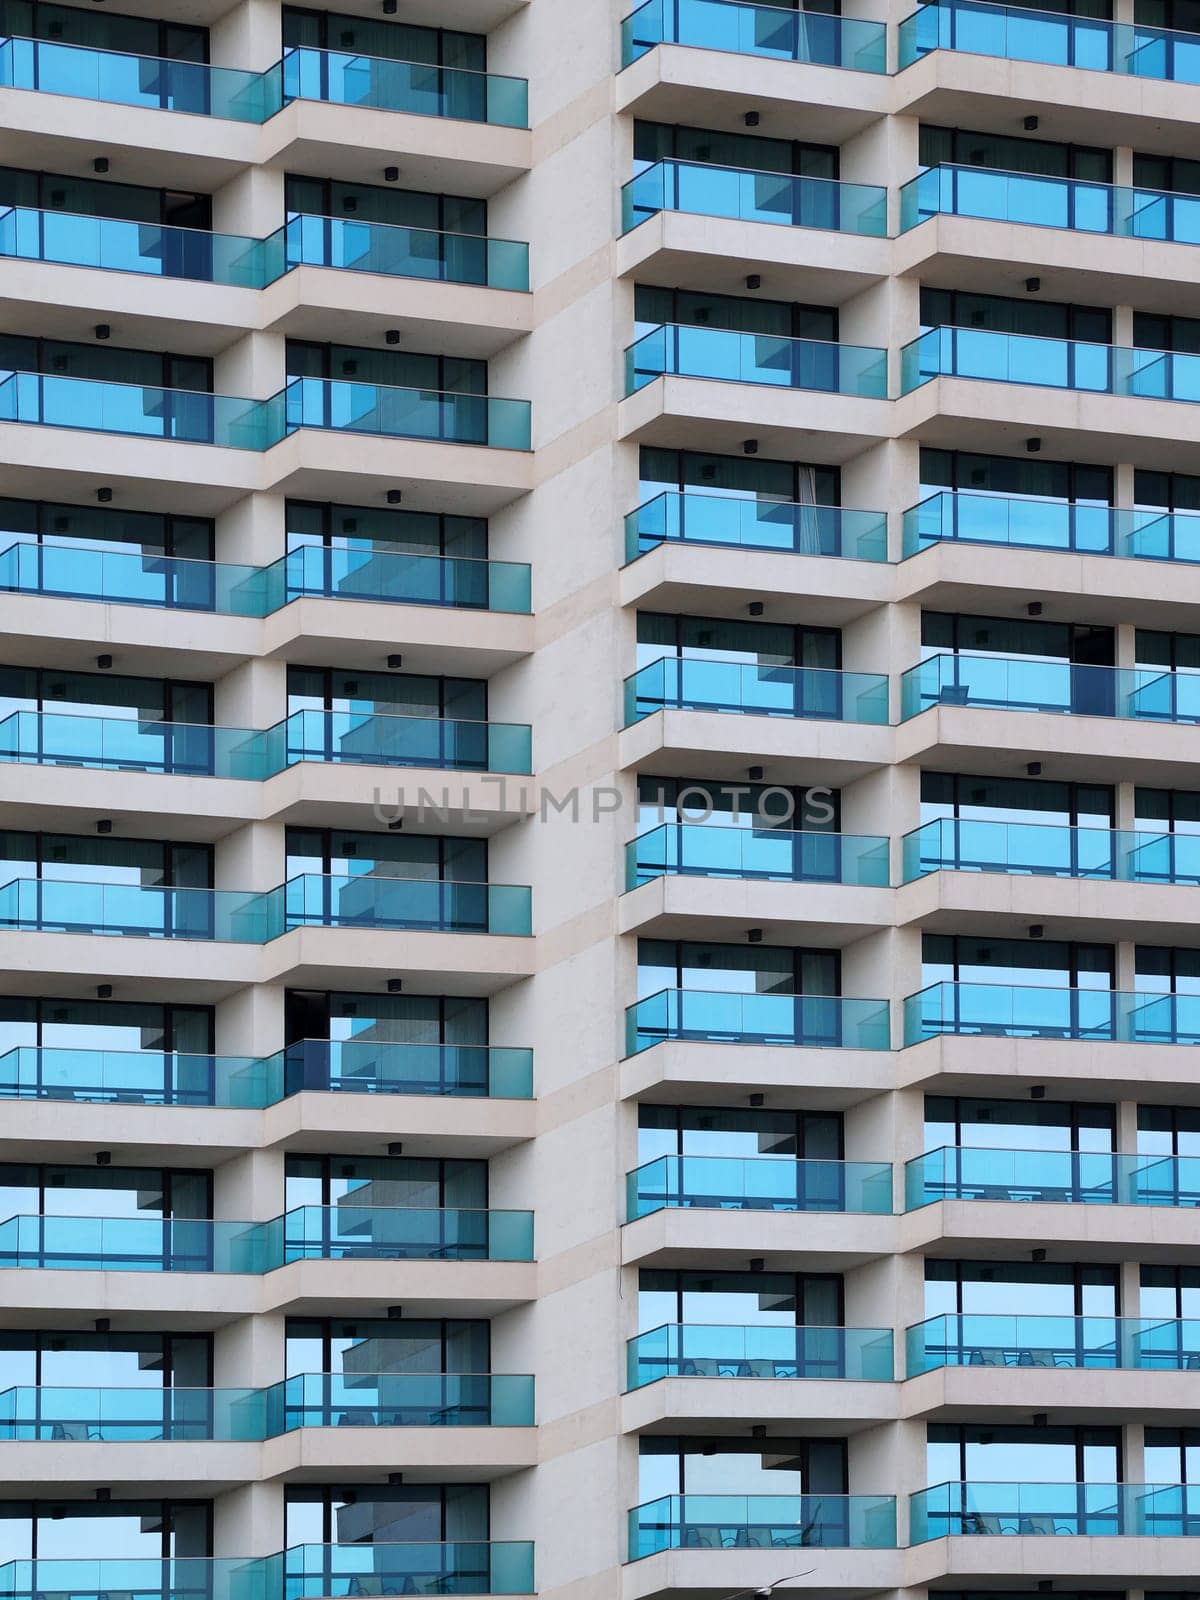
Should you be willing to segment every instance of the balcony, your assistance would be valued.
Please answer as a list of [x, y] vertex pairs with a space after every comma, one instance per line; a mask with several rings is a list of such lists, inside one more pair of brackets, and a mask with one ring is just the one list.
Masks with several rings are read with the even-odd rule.
[[1164, 671], [1154, 668], [1124, 669], [1031, 657], [1007, 657], [942, 653], [930, 656], [901, 675], [901, 720], [907, 720], [934, 706], [954, 706], [1178, 723], [1200, 722], [1200, 672]]
[[630, 890], [661, 876], [703, 876], [779, 882], [810, 882], [887, 887], [889, 880], [889, 839], [879, 837], [712, 825], [663, 824], [641, 835], [626, 845], [626, 890]]
[[0, 422], [90, 431], [203, 445], [260, 453], [279, 443], [293, 426], [320, 424], [290, 420], [293, 409], [299, 418], [300, 397], [293, 398], [289, 389], [264, 400], [94, 380], [23, 371], [0, 372]]
[[627, 563], [664, 543], [673, 543], [820, 556], [876, 562], [887, 562], [887, 514], [774, 500], [736, 498], [692, 492], [663, 492], [625, 516]]
[[13, 88], [129, 106], [261, 124], [282, 108], [278, 66], [261, 73], [176, 60], [135, 55], [19, 37], [0, 40], [0, 88]]
[[656, 379], [668, 375], [882, 399], [887, 397], [888, 355], [884, 349], [678, 324], [663, 324], [645, 334], [625, 350], [625, 395], [632, 395]]
[[1200, 1534], [1200, 1489], [1194, 1485], [1160, 1485], [1085, 1483], [1024, 1483], [948, 1482], [920, 1491], [910, 1497], [910, 1544], [951, 1536], [1036, 1535], [1178, 1537]]
[[315, 215], [294, 215], [285, 226], [263, 239], [110, 218], [18, 207], [0, 209], [0, 257], [263, 290], [300, 265], [528, 292], [528, 245], [514, 241]]
[[1194, 1208], [1200, 1205], [1200, 1157], [1120, 1154], [1110, 1152], [942, 1146], [905, 1163], [905, 1209], [911, 1211], [943, 1200], [970, 1200], [1051, 1204], [1088, 1204]]
[[0, 928], [19, 931], [213, 941], [263, 945], [303, 926], [531, 935], [531, 889], [527, 886], [362, 875], [352, 876], [301, 874], [268, 891], [215, 890], [55, 879], [14, 879], [0, 887]]
[[310, 428], [357, 434], [485, 446], [489, 448], [528, 451], [531, 446], [531, 414], [529, 402], [480, 394], [426, 390], [313, 378], [292, 378], [285, 391], [286, 429]]
[[900, 226], [902, 233], [939, 214], [1137, 239], [1200, 244], [1200, 198], [1182, 193], [1117, 186], [1015, 172], [944, 164], [927, 169], [900, 189]]
[[904, 836], [902, 843], [903, 882], [909, 882], [935, 871], [995, 872], [1062, 878], [1082, 878], [1165, 884], [1200, 884], [1200, 836], [1167, 834], [941, 817]]
[[264, 1389], [81, 1388], [21, 1387], [0, 1392], [0, 1441], [262, 1441], [299, 1428], [338, 1427], [532, 1426], [533, 1420], [533, 1377], [483, 1374], [357, 1373], [303, 1373]]
[[929, 330], [901, 349], [901, 394], [907, 394], [935, 378], [945, 376], [1110, 395], [1194, 403], [1200, 400], [1200, 355], [1091, 343], [944, 325]]
[[292, 217], [285, 228], [262, 243], [285, 257], [275, 276], [301, 265], [408, 278], [415, 278], [525, 292], [529, 290], [529, 244], [504, 239], [306, 214]]
[[664, 708], [885, 725], [888, 720], [888, 679], [883, 675], [751, 663], [719, 657], [665, 657], [649, 663], [624, 681], [626, 728]]
[[526, 80], [431, 64], [300, 47], [285, 51], [279, 70], [283, 100], [313, 100], [435, 118], [446, 118], [520, 129], [528, 128], [528, 86]]
[[[407, 1542], [293, 1546], [278, 1557], [266, 1558], [283, 1566], [271, 1574], [277, 1585], [264, 1594], [227, 1594], [202, 1600], [324, 1600], [327, 1596], [374, 1594], [526, 1595], [534, 1593], [534, 1544], [520, 1541], [462, 1542]], [[152, 1595], [149, 1600], [172, 1600], [171, 1596]]]
[[787, 1212], [893, 1214], [891, 1164], [765, 1156], [752, 1157], [696, 1156], [659, 1156], [627, 1174], [627, 1222], [670, 1208]]
[[738, 1550], [773, 1549], [801, 1551], [813, 1548], [894, 1548], [896, 1543], [896, 1497], [884, 1495], [728, 1495], [707, 1494], [667, 1497], [635, 1507], [629, 1514], [629, 1560], [635, 1561], [662, 1551], [675, 1549]]
[[883, 23], [787, 9], [772, 5], [742, 3], [738, 0], [648, 0], [622, 21], [622, 66], [627, 66], [661, 42], [882, 74], [887, 72], [886, 30]]
[[932, 50], [945, 49], [973, 54], [1194, 84], [1200, 83], [1200, 41], [1195, 34], [1045, 11], [966, 0], [945, 0], [938, 4], [926, 4], [900, 22], [898, 33], [900, 70], [911, 65]]
[[126, 1558], [17, 1560], [5, 1566], [7, 1600], [38, 1600], [49, 1592], [70, 1594], [78, 1600], [103, 1600], [116, 1592], [142, 1600], [320, 1600], [331, 1595], [358, 1593], [449, 1593], [465, 1595], [533, 1594], [533, 1543], [513, 1542], [410, 1542], [294, 1546], [284, 1552], [252, 1558]]
[[295, 1261], [374, 1260], [533, 1261], [533, 1213], [527, 1211], [344, 1206], [303, 1206], [264, 1222], [134, 1217], [19, 1215], [0, 1222], [0, 1268], [261, 1274]]
[[532, 1050], [518, 1048], [373, 1041], [306, 1039], [264, 1058], [18, 1046], [0, 1055], [0, 1099], [69, 1101], [74, 1103], [164, 1106], [218, 1106], [261, 1109], [299, 1092], [386, 1094], [471, 1098], [532, 1099]]
[[1175, 562], [1200, 562], [1200, 515], [1144, 509], [1130, 509], [995, 495], [939, 492], [905, 511], [903, 523], [903, 556], [907, 558], [938, 543], [957, 542]]
[[829, 1326], [740, 1326], [667, 1324], [640, 1334], [627, 1342], [627, 1390], [632, 1391], [666, 1377], [729, 1378], [812, 1379], [860, 1381], [892, 1381], [894, 1377], [893, 1338], [891, 1329], [864, 1329]]
[[886, 1000], [826, 996], [741, 993], [671, 988], [643, 998], [626, 1009], [626, 1053], [629, 1057], [666, 1040], [687, 1040], [745, 1045], [766, 1045], [883, 1050], [890, 1049], [890, 1010]]
[[14, 711], [0, 721], [0, 762], [205, 776], [261, 782], [303, 761], [342, 764], [524, 774], [531, 772], [531, 729], [526, 725], [477, 722], [383, 714], [303, 710], [264, 730], [27, 711]]
[[910, 1378], [944, 1367], [1134, 1370], [1143, 1371], [1200, 1371], [1200, 1324], [1190, 1321], [1104, 1317], [973, 1314], [935, 1316], [906, 1330], [906, 1375]]
[[651, 166], [622, 187], [622, 233], [627, 233], [658, 212], [675, 211], [746, 221], [880, 237], [887, 235], [887, 192], [885, 188], [788, 174], [666, 159]]
[[942, 1035], [952, 1035], [1146, 1044], [1200, 1044], [1200, 995], [977, 983], [939, 982], [907, 997], [904, 1002], [904, 1046]]
[[263, 124], [295, 98], [523, 129], [528, 127], [527, 83], [521, 79], [421, 63], [305, 48], [288, 49], [281, 61], [261, 73], [14, 37], [0, 40], [0, 87], [23, 89], [111, 103]]

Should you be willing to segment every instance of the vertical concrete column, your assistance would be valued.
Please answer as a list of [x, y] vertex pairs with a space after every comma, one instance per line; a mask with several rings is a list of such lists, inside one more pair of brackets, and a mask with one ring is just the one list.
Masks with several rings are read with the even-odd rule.
[[278, 0], [242, 0], [213, 23], [210, 33], [210, 54], [213, 65], [239, 68], [245, 70], [262, 71], [279, 61], [282, 51], [280, 8]]

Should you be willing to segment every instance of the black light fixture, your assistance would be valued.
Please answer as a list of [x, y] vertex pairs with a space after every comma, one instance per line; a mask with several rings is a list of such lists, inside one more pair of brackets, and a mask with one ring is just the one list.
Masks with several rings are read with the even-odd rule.
[[764, 612], [764, 603], [761, 601], [753, 601], [748, 604], [748, 612], [751, 617], [761, 617]]
[[1026, 764], [1026, 774], [1031, 777], [1040, 777], [1043, 769], [1041, 761], [1031, 761]]
[[1041, 615], [1043, 611], [1043, 603], [1040, 601], [1032, 601], [1027, 604], [1026, 610], [1029, 617], [1037, 617]]
[[758, 290], [761, 286], [761, 275], [756, 273], [747, 275], [745, 285], [748, 290]]
[[113, 991], [113, 987], [111, 983], [102, 983], [97, 986], [96, 990], [97, 998], [102, 999], [108, 999], [112, 997]]
[[752, 765], [747, 770], [747, 774], [750, 781], [754, 782], [758, 782], [762, 781], [764, 774], [764, 768], [760, 765]]
[[763, 1106], [765, 1102], [765, 1095], [761, 1092], [755, 1092], [748, 1095], [748, 1104], [753, 1108], [759, 1108]]
[[402, 815], [393, 818], [387, 823], [388, 831], [402, 831], [404, 826], [404, 819]]
[[1040, 291], [1041, 287], [1041, 278], [1038, 276], [1030, 276], [1025, 281], [1025, 289], [1027, 293], [1036, 293]]
[[111, 1489], [108, 1487], [97, 1487], [95, 1491], [95, 1498], [97, 1502], [106, 1503], [111, 1500]]
[[1042, 439], [1036, 435], [1025, 439], [1025, 448], [1028, 453], [1040, 453], [1042, 446]]
[[111, 326], [105, 322], [94, 326], [94, 335], [97, 340], [102, 341], [107, 341], [111, 336]]
[[1025, 131], [1030, 132], [1036, 131], [1039, 126], [1039, 117], [1035, 114], [1030, 114], [1023, 117], [1023, 127]]
[[767, 1430], [765, 1425], [759, 1424], [751, 1426], [751, 1438], [757, 1440], [764, 1440], [767, 1436]]
[[382, 0], [382, 11], [384, 15], [395, 15], [397, 12], [397, 0]]
[[1031, 1086], [1029, 1092], [1031, 1100], [1037, 1101], [1045, 1099], [1046, 1090], [1045, 1086], [1040, 1084]]
[[389, 994], [397, 994], [403, 992], [403, 980], [398, 978], [389, 978], [386, 987]]
[[753, 944], [762, 942], [763, 932], [761, 928], [755, 927], [747, 930], [747, 939], [749, 943]]
[[97, 501], [100, 503], [110, 503], [113, 498], [113, 491], [111, 487], [104, 486], [97, 489], [96, 494]]
[[1046, 1262], [1047, 1254], [1045, 1247], [1037, 1247], [1032, 1250], [1030, 1254], [1031, 1262], [1035, 1264], [1042, 1264]]
[[1028, 928], [1028, 937], [1032, 940], [1041, 940], [1044, 936], [1044, 924], [1031, 924]]
[[403, 666], [403, 655], [399, 653], [389, 653], [386, 659], [387, 667], [392, 670], [400, 670]]
[[93, 159], [92, 166], [94, 172], [98, 174], [106, 174], [110, 169], [109, 157], [97, 157]]
[[384, 176], [385, 182], [394, 183], [398, 181], [400, 174], [400, 170], [398, 166], [389, 166], [384, 169]]
[[743, 440], [742, 449], [744, 454], [750, 456], [757, 455], [759, 448], [759, 441], [755, 438], [752, 438]]
[[104, 835], [111, 834], [113, 827], [112, 820], [107, 818], [97, 819], [96, 826], [96, 833]]
[[402, 503], [403, 495], [402, 491], [398, 489], [393, 488], [386, 491], [386, 500], [389, 505], [398, 505]]
[[101, 1333], [106, 1333], [110, 1331], [111, 1327], [111, 1319], [107, 1317], [94, 1318], [94, 1331]]
[[1032, 1419], [1033, 1426], [1040, 1428], [1046, 1427], [1048, 1423], [1048, 1414], [1043, 1412], [1033, 1414]]
[[98, 1167], [105, 1167], [111, 1165], [111, 1151], [103, 1150], [95, 1152], [95, 1162]]
[[401, 340], [401, 334], [399, 329], [391, 328], [385, 331], [385, 342], [390, 346], [395, 346], [400, 344]]
[[747, 111], [744, 116], [744, 122], [745, 126], [751, 128], [759, 126], [760, 122], [760, 113], [757, 111]]
[[748, 1264], [749, 1271], [753, 1273], [761, 1273], [765, 1267], [765, 1258], [757, 1257], [749, 1259]]
[[392, 1141], [387, 1144], [386, 1150], [389, 1157], [399, 1157], [403, 1155], [403, 1143], [400, 1141]]
[[398, 1304], [388, 1305], [386, 1311], [386, 1315], [389, 1320], [397, 1320], [403, 1317], [403, 1306]]
[[403, 1473], [398, 1471], [394, 1471], [388, 1473], [387, 1481], [389, 1485], [402, 1485], [404, 1481]]
[[113, 662], [113, 658], [111, 654], [103, 653], [96, 657], [96, 665], [99, 670], [106, 670], [111, 669]]

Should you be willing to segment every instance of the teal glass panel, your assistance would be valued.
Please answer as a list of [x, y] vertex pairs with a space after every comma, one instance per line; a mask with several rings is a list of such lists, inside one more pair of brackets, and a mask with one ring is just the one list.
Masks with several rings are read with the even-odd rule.
[[884, 1495], [706, 1495], [669, 1496], [637, 1507], [629, 1513], [629, 1559], [633, 1561], [670, 1549], [722, 1550], [731, 1548], [803, 1551], [809, 1548], [893, 1548], [896, 1542], [895, 1497]]
[[137, 554], [80, 543], [75, 545], [15, 543], [0, 550], [0, 590], [89, 600], [262, 617], [267, 611], [262, 569], [163, 556], [156, 553]]
[[270, 1085], [269, 1102], [300, 1091], [437, 1095], [526, 1099], [532, 1098], [532, 1051], [524, 1048], [446, 1045], [351, 1039], [342, 1041], [302, 1040], [275, 1056], [249, 1065]]
[[887, 561], [887, 514], [808, 504], [666, 491], [650, 500], [626, 516], [626, 561], [631, 561], [663, 542], [684, 542], [881, 562]]
[[[18, 1046], [0, 1055], [0, 1098], [31, 1099], [56, 1099], [86, 1103], [117, 1103], [167, 1105], [205, 1105], [242, 1103], [222, 1096], [226, 1085], [260, 1065], [249, 1058], [142, 1051], [110, 1051], [98, 1049]], [[243, 1103], [265, 1105], [266, 1099]]]
[[528, 245], [521, 242], [404, 226], [389, 225], [348, 218], [304, 214], [290, 218], [284, 231], [287, 267], [305, 265], [492, 287], [525, 292], [529, 289]]
[[[1169, 532], [1157, 526], [1172, 520], [1161, 514], [1119, 511], [1103, 506], [983, 494], [957, 494], [941, 491], [904, 512], [902, 554], [906, 558], [938, 542], [955, 541], [1098, 554], [1124, 554], [1122, 531], [1126, 524], [1146, 529], [1147, 544], [1167, 543]], [[1200, 517], [1197, 518], [1196, 556], [1200, 560]]]
[[156, 224], [18, 207], [0, 209], [0, 256], [261, 289], [282, 271], [282, 258], [275, 260], [269, 241]]
[[[530, 450], [530, 402], [476, 394], [405, 388], [317, 378], [295, 378], [285, 390], [287, 429], [316, 428], [382, 436], [468, 444], [524, 451]], [[0, 418], [3, 414], [3, 395], [0, 391]]]
[[892, 1171], [891, 1164], [766, 1157], [663, 1156], [627, 1174], [627, 1220], [632, 1221], [661, 1209], [678, 1207], [788, 1212], [852, 1212], [892, 1214]]
[[98, 381], [23, 371], [0, 374], [0, 421], [110, 433], [262, 452], [280, 441], [287, 431], [283, 394], [262, 401], [222, 395]]
[[1093, 1483], [1039, 1483], [955, 1482], [940, 1484], [910, 1496], [910, 1544], [947, 1536], [1048, 1535], [1087, 1536], [1194, 1536], [1200, 1524], [1200, 1486]]
[[889, 880], [889, 840], [884, 837], [706, 825], [664, 824], [632, 840], [626, 847], [626, 889], [631, 889], [662, 875], [687, 875], [887, 887]]
[[263, 944], [284, 932], [284, 897], [279, 889], [263, 892], [146, 886], [132, 884], [20, 878], [0, 886], [0, 926], [23, 931], [79, 933]]
[[280, 566], [280, 585], [289, 601], [306, 595], [355, 600], [458, 607], [530, 613], [530, 568], [528, 564], [430, 556], [364, 548], [327, 548], [308, 544], [290, 551]]
[[940, 983], [929, 986], [904, 1000], [904, 1045], [910, 1045], [945, 1033], [999, 1037], [1110, 1040], [1147, 1044], [1194, 1044], [1200, 1042], [1200, 996], [977, 983]]
[[879, 348], [748, 333], [682, 324], [663, 324], [647, 333], [626, 349], [625, 394], [633, 394], [660, 376], [674, 375], [885, 399], [887, 395], [887, 351]]
[[424, 116], [451, 118], [518, 128], [528, 127], [528, 89], [526, 80], [436, 65], [306, 48], [286, 50], [281, 64], [284, 99], [310, 99]]
[[882, 1050], [890, 1049], [890, 1022], [888, 1001], [830, 996], [756, 994], [690, 989], [664, 989], [637, 1002], [626, 1010], [626, 1054], [632, 1055], [668, 1039], [767, 1045], [795, 1045], [811, 1048], [848, 1048]]
[[307, 1373], [294, 1376], [265, 1392], [274, 1433], [303, 1427], [502, 1426], [531, 1426], [534, 1420], [533, 1381], [531, 1376], [445, 1373], [365, 1372]]
[[[371, 713], [306, 711], [295, 712], [279, 727], [286, 739], [284, 762], [288, 765], [305, 760], [385, 766], [418, 767], [517, 774], [531, 772], [531, 731], [528, 725], [489, 723]], [[4, 726], [0, 722], [0, 751]]]
[[886, 73], [886, 31], [883, 23], [770, 5], [749, 4], [741, 0], [647, 0], [621, 21], [622, 65], [627, 66], [657, 45], [664, 42], [875, 73]]
[[689, 1324], [668, 1324], [640, 1334], [627, 1342], [627, 1388], [631, 1390], [667, 1377], [730, 1377], [787, 1379], [841, 1379], [853, 1381], [892, 1381], [894, 1377], [893, 1338], [891, 1329], [865, 1329], [830, 1326], [732, 1326]]
[[282, 1220], [286, 1261], [328, 1259], [427, 1260], [533, 1260], [533, 1212], [407, 1207], [370, 1207], [341, 1204], [334, 1207], [306, 1206], [289, 1211]]
[[622, 187], [622, 232], [628, 232], [657, 212], [674, 211], [879, 237], [887, 234], [887, 190], [882, 187], [788, 174], [666, 159], [647, 168]]
[[888, 720], [888, 679], [883, 675], [745, 662], [717, 657], [665, 657], [650, 663], [625, 680], [625, 726], [664, 708], [823, 719], [832, 721], [886, 724]]
[[424, 1594], [487, 1595], [532, 1594], [534, 1590], [534, 1544], [516, 1541], [435, 1543], [411, 1542], [292, 1546], [284, 1554], [284, 1600], [316, 1600], [359, 1595]]
[[[531, 889], [527, 886], [400, 878], [363, 874], [352, 876], [301, 874], [289, 880], [285, 887], [285, 916], [288, 929], [306, 926], [423, 929], [528, 936], [531, 932]], [[5, 891], [0, 888], [0, 909]]]
[[908, 1378], [943, 1367], [1004, 1367], [1062, 1369], [1087, 1368], [1112, 1369], [1132, 1364], [1124, 1361], [1125, 1343], [1118, 1318], [991, 1314], [987, 1315], [942, 1315], [906, 1329], [906, 1371]]
[[948, 375], [980, 380], [1194, 403], [1200, 400], [1200, 355], [1004, 333], [985, 329], [944, 326], [931, 329], [901, 349], [901, 393], [910, 392], [937, 376]]
[[278, 67], [259, 73], [174, 59], [138, 56], [29, 38], [11, 38], [0, 43], [0, 86], [133, 106], [261, 124], [281, 107]]
[[995, 1149], [943, 1146], [906, 1163], [906, 1209], [912, 1210], [943, 1199], [1052, 1203], [1194, 1207], [1200, 1203], [1200, 1157], [1182, 1156], [1162, 1157], [1104, 1152]]

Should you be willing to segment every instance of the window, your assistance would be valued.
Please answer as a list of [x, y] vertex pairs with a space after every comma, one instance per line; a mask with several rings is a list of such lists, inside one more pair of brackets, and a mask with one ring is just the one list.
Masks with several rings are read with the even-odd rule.
[[378, 833], [290, 827], [286, 829], [286, 876], [290, 878], [301, 873], [340, 876], [368, 876], [431, 881], [487, 883], [487, 839], [439, 837], [398, 833]]
[[380, 672], [289, 666], [287, 675], [288, 715], [304, 710], [424, 717], [483, 722], [487, 720], [487, 680], [436, 677], [399, 672]]
[[285, 1546], [305, 1545], [442, 1543], [460, 1541], [486, 1541], [489, 1537], [489, 1492], [487, 1484], [428, 1484], [398, 1485], [371, 1483], [359, 1485], [287, 1485], [285, 1489]]
[[805, 627], [721, 618], [688, 617], [649, 612], [637, 613], [638, 665], [642, 666], [670, 655], [682, 659], [728, 656], [761, 666], [795, 666], [836, 670], [841, 666], [839, 631], [835, 629]]
[[838, 338], [838, 313], [836, 308], [809, 305], [638, 284], [635, 288], [635, 333], [638, 337], [663, 324], [677, 324], [769, 336], [836, 342]]
[[0, 206], [11, 206], [105, 218], [112, 218], [198, 230], [210, 230], [212, 225], [211, 197], [193, 192], [163, 189], [86, 177], [72, 177], [0, 166]]
[[1112, 315], [1108, 309], [961, 291], [937, 289], [925, 286], [920, 291], [920, 318], [923, 330], [944, 325], [1003, 333], [1106, 344], [1111, 344]]
[[[1037, 1427], [975, 1423], [959, 1425], [929, 1424], [927, 1431], [927, 1481], [932, 1485], [948, 1482], [986, 1482], [1004, 1484], [1115, 1484], [1121, 1480], [1121, 1429], [1059, 1426]], [[1106, 1508], [1109, 1519], [1116, 1516], [1115, 1507]], [[1025, 1532], [1051, 1531], [1030, 1526]]]
[[1195, 354], [1200, 353], [1200, 319], [1135, 311], [1133, 319], [1133, 346], [1141, 348]]
[[287, 1155], [285, 1165], [285, 1210], [306, 1206], [333, 1207], [340, 1211], [345, 1207], [395, 1207], [487, 1209], [488, 1171], [486, 1160], [444, 1160], [422, 1157], [360, 1157]]
[[0, 1216], [31, 1215], [69, 1217], [98, 1217], [207, 1219], [212, 1217], [212, 1175], [209, 1171], [157, 1168], [79, 1167], [51, 1164], [25, 1164], [0, 1163]]
[[160, 1390], [170, 1388], [208, 1388], [212, 1386], [212, 1335], [147, 1332], [39, 1331], [9, 1330], [0, 1333], [0, 1387], [35, 1386], [72, 1388], [89, 1387]]
[[634, 124], [634, 172], [665, 159], [835, 180], [839, 177], [839, 150], [834, 146], [811, 144], [738, 132], [721, 132], [692, 127], [638, 120]]
[[842, 1278], [836, 1274], [775, 1272], [760, 1273], [695, 1270], [642, 1269], [639, 1275], [639, 1330], [646, 1331], [667, 1324], [732, 1327], [842, 1326], [844, 1321], [844, 1291]]
[[36, 543], [48, 546], [84, 544], [98, 548], [139, 555], [162, 555], [204, 562], [213, 559], [214, 524], [211, 519], [110, 509], [106, 507], [72, 505], [0, 498], [0, 534], [7, 542]]
[[288, 1318], [286, 1325], [287, 1376], [305, 1373], [343, 1374], [347, 1376], [392, 1373], [486, 1373], [490, 1371], [490, 1324], [485, 1320], [422, 1319], [397, 1317], [388, 1319]]
[[1135, 981], [1137, 990], [1148, 993], [1191, 995], [1200, 994], [1200, 949], [1138, 945], [1135, 949]]
[[840, 951], [762, 945], [748, 946], [650, 939], [638, 941], [639, 997], [654, 994], [665, 988], [716, 990], [726, 993], [794, 995], [837, 995], [840, 991]]
[[199, 26], [106, 12], [85, 11], [81, 7], [53, 3], [49, 0], [0, 0], [0, 33], [128, 54], [170, 58], [201, 63], [208, 62], [208, 29]]
[[734, 826], [837, 833], [839, 829], [840, 794], [823, 786], [786, 786], [729, 783], [716, 780], [644, 776], [638, 778], [638, 833], [663, 824], [700, 821], [706, 826]]
[[833, 1112], [773, 1111], [762, 1108], [727, 1108], [656, 1106], [643, 1103], [639, 1107], [638, 1165], [672, 1155], [732, 1157], [786, 1156], [795, 1159], [842, 1160], [843, 1152], [842, 1114]]
[[1133, 182], [1135, 187], [1200, 196], [1200, 162], [1186, 157], [1136, 153], [1133, 156]]
[[1135, 632], [1136, 666], [1175, 671], [1200, 671], [1200, 634], [1171, 633], [1138, 628]]
[[336, 12], [286, 6], [281, 10], [284, 48], [305, 48], [336, 51], [481, 72], [486, 71], [486, 36], [427, 26], [387, 22]]
[[311, 215], [333, 218], [350, 218], [358, 222], [476, 236], [487, 236], [487, 200], [402, 189], [395, 185], [372, 185], [290, 174], [285, 177], [285, 210], [289, 215]]
[[41, 998], [9, 995], [0, 996], [0, 1054], [22, 1045], [49, 1049], [210, 1054], [213, 1048], [214, 1013], [212, 1007], [57, 997]]
[[10, 878], [114, 883], [140, 887], [164, 886], [204, 889], [212, 888], [213, 852], [210, 844], [173, 844], [151, 840], [27, 833], [0, 829], [0, 873]]
[[1038, 456], [1010, 457], [922, 447], [920, 453], [921, 492], [923, 496], [943, 488], [958, 493], [994, 494], [1011, 498], [1026, 497], [1097, 506], [1111, 506], [1114, 500], [1112, 468], [1048, 460]]
[[305, 1039], [426, 1044], [486, 1045], [488, 1041], [488, 1001], [479, 997], [369, 994], [288, 990], [285, 997], [285, 1027], [287, 1044]]
[[286, 342], [286, 371], [289, 379], [306, 378], [461, 394], [486, 395], [488, 391], [488, 362], [463, 357], [424, 354], [388, 347], [374, 349], [329, 343], [320, 343], [289, 338]]
[[313, 546], [336, 550], [378, 550], [403, 554], [485, 560], [488, 554], [488, 525], [486, 519], [435, 513], [288, 500], [286, 504], [287, 551]]
[[1053, 142], [1045, 140], [963, 130], [922, 123], [919, 130], [919, 162], [922, 167], [951, 164], [1108, 184], [1112, 181], [1112, 156], [1109, 150]]
[[[1145, 1319], [1193, 1321], [1200, 1318], [1200, 1268], [1194, 1267], [1143, 1264], [1140, 1269], [1139, 1315]], [[1200, 1370], [1200, 1350], [1195, 1350], [1186, 1364], [1190, 1370]], [[1195, 1342], [1189, 1332], [1188, 1343]]]
[[[790, 1496], [814, 1494], [837, 1496], [847, 1493], [846, 1440], [839, 1438], [774, 1437], [763, 1441], [726, 1435], [708, 1436], [698, 1434], [684, 1437], [642, 1435], [639, 1441], [639, 1500], [643, 1503], [674, 1495], [747, 1495]], [[836, 1500], [823, 1508], [823, 1520], [844, 1514]]]
[[1046, 940], [1038, 941], [925, 933], [923, 937], [923, 983], [954, 982], [1110, 990], [1114, 980], [1115, 962], [1113, 946]]
[[927, 1258], [925, 1266], [925, 1316], [1010, 1316], [1015, 1305], [1019, 1305], [1022, 1315], [1109, 1318], [1119, 1315], [1119, 1268], [1115, 1265], [1056, 1263], [969, 1261], [948, 1261]]
[[779, 500], [784, 502], [840, 505], [840, 471], [835, 467], [769, 460], [761, 457], [730, 457], [709, 453], [678, 450], [642, 445], [640, 455], [641, 494], [646, 498], [666, 491], [696, 491], [706, 496]]
[[79, 1560], [81, 1551], [86, 1551], [89, 1559], [142, 1559], [152, 1561], [210, 1557], [212, 1550], [212, 1507], [210, 1502], [179, 1500], [113, 1500], [105, 1502], [59, 1498], [54, 1501], [0, 1501], [0, 1564], [17, 1560]]
[[39, 373], [60, 377], [212, 394], [213, 364], [209, 358], [117, 347], [103, 342], [84, 344], [12, 334], [0, 334], [0, 368]]
[[1112, 829], [1116, 805], [1112, 786], [1086, 785], [1041, 779], [982, 776], [978, 777], [922, 770], [921, 777], [921, 823], [946, 818]]
[[125, 676], [108, 672], [64, 672], [60, 670], [17, 667], [0, 667], [0, 717], [18, 710], [64, 713], [145, 722], [149, 721], [212, 724], [212, 687], [206, 684]]
[[954, 1146], [972, 1148], [1110, 1152], [1115, 1149], [1115, 1109], [1109, 1104], [1003, 1100], [929, 1095], [925, 1102], [925, 1141], [927, 1149]]

